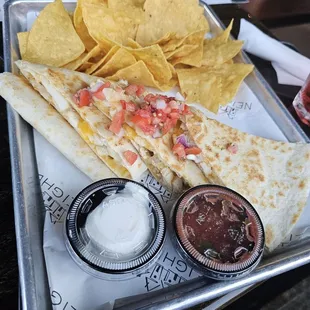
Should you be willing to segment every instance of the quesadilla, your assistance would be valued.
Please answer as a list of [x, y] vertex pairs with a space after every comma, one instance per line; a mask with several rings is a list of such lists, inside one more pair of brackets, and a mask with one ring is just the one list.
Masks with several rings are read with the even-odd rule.
[[48, 104], [23, 78], [14, 75], [10, 73], [2, 73], [0, 76], [0, 95], [19, 113], [21, 117], [31, 125], [55, 147], [70, 161], [80, 170], [94, 181], [109, 177], [115, 177], [111, 170], [102, 162], [74, 130], [53, 107]]
[[76, 72], [63, 69], [54, 69], [43, 66], [22, 61], [17, 61], [16, 64], [24, 75], [49, 103], [50, 102], [62, 115], [77, 131], [103, 161], [117, 176], [126, 178], [130, 177], [135, 180], [140, 180], [142, 175], [146, 172], [147, 168], [134, 147], [129, 140], [121, 136], [117, 136], [110, 131], [109, 128], [111, 121], [94, 106], [78, 106], [74, 101], [73, 94], [85, 86], [87, 82], [81, 79], [76, 78]]
[[[115, 107], [121, 107], [121, 100], [129, 101], [131, 97], [126, 94], [124, 90], [128, 85], [125, 81], [115, 82], [108, 82], [103, 79], [81, 73], [59, 68], [46, 67], [41, 65], [32, 64], [22, 61], [17, 61], [17, 64], [23, 73], [43, 96], [52, 95], [51, 102], [66, 117], [63, 111], [68, 109], [68, 105], [89, 125], [91, 129], [108, 142], [106, 146], [116, 150], [116, 146], [121, 149], [116, 153], [123, 154], [125, 150], [124, 142], [132, 141], [131, 146], [134, 148], [129, 155], [130, 157], [134, 151], [139, 153], [140, 157], [156, 179], [168, 189], [175, 192], [180, 192], [183, 188], [183, 181], [181, 177], [185, 176], [185, 180], [192, 186], [198, 184], [205, 183], [206, 180], [199, 168], [193, 163], [189, 162], [184, 165], [174, 158], [170, 148], [162, 143], [162, 139], [154, 139], [150, 141], [148, 136], [142, 134], [138, 134], [132, 123], [128, 124], [133, 130], [122, 128], [121, 123], [115, 132], [115, 122], [111, 121], [114, 117]], [[111, 108], [112, 114], [104, 109], [101, 109], [99, 104], [95, 103], [102, 98], [103, 94], [106, 94], [106, 107]], [[81, 103], [82, 95], [84, 92], [90, 94], [92, 100], [87, 104]], [[119, 141], [121, 135], [123, 144], [111, 146], [111, 140]], [[126, 147], [126, 151], [130, 148]]]
[[196, 144], [202, 151], [202, 156], [205, 166], [209, 167], [208, 177], [212, 168], [213, 179], [234, 190], [242, 195], [252, 203], [263, 221], [266, 237], [266, 245], [269, 251], [274, 250], [283, 240], [290, 231], [299, 218], [306, 204], [310, 188], [310, 144], [278, 142], [247, 134], [220, 123], [215, 120], [209, 119], [200, 112], [196, 111], [193, 116], [187, 116], [185, 124], [189, 133]]

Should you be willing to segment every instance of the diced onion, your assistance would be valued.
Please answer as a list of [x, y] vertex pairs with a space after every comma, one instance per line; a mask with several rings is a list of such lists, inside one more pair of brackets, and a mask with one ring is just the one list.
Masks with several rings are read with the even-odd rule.
[[162, 135], [159, 129], [157, 127], [153, 135], [151, 136], [154, 138], [158, 138], [162, 136]]
[[89, 90], [94, 93], [99, 89], [99, 87], [103, 85], [104, 83], [103, 81], [99, 80], [94, 84], [92, 85], [91, 86]]
[[196, 155], [192, 154], [190, 154], [185, 157], [189, 160], [191, 160], [195, 161], [196, 159]]
[[104, 88], [103, 91], [103, 93], [106, 99], [107, 100], [111, 102], [119, 101], [124, 99], [124, 95], [123, 94], [116, 91], [111, 88]]
[[177, 92], [175, 97], [177, 101], [178, 100], [181, 101], [185, 101], [185, 98], [178, 92]]
[[165, 101], [161, 99], [157, 99], [156, 102], [156, 108], [159, 109], [164, 109], [168, 106], [167, 105]]

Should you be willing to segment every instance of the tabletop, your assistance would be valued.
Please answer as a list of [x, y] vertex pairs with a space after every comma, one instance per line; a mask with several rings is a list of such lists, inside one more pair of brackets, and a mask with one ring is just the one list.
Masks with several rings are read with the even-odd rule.
[[[4, 309], [9, 310], [18, 308], [18, 272], [15, 239], [15, 235], [10, 164], [8, 135], [7, 126], [6, 109], [4, 101], [0, 98], [0, 130], [2, 137], [0, 141], [0, 204], [2, 213], [0, 219], [0, 309]], [[263, 309], [265, 310], [282, 308], [281, 309], [310, 309], [310, 301], [306, 301], [306, 297], [310, 292], [310, 266], [305, 266], [277, 277], [266, 282], [233, 303], [226, 309]], [[289, 15], [280, 14], [274, 9], [269, 8], [268, 14], [262, 15], [256, 12], [262, 12], [267, 0], [257, 1], [257, 6], [253, 5], [253, 1], [241, 8], [237, 5], [219, 5], [214, 7], [215, 11], [226, 25], [229, 23], [230, 19], [234, 17], [236, 21], [240, 18], [249, 18], [249, 12], [251, 18], [254, 23], [258, 24], [261, 29], [270, 33], [264, 25], [276, 24], [277, 19], [279, 24], [283, 23], [281, 17]], [[276, 74], [269, 62], [260, 59], [250, 55], [252, 60], [280, 97], [289, 110], [297, 120], [298, 118], [291, 104], [294, 97], [300, 88], [296, 87], [282, 86], [277, 83]], [[310, 6], [305, 6], [302, 12], [298, 11], [303, 4], [298, 4], [296, 10], [295, 19], [304, 18], [304, 14], [310, 14]], [[233, 34], [237, 35], [239, 23], [237, 22], [233, 30]], [[310, 136], [310, 128], [302, 126], [305, 132]], [[262, 23], [253, 18], [254, 13], [262, 22]], [[0, 70], [3, 71], [3, 62], [0, 61]], [[276, 12], [272, 21], [272, 10]], [[301, 3], [303, 0], [296, 0], [296, 3]], [[295, 12], [291, 8], [290, 13]], [[2, 39], [0, 43], [2, 46]]]

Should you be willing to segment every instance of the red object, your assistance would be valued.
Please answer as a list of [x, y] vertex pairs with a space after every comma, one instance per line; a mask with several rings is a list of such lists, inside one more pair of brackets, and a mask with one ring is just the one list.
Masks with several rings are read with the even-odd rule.
[[178, 156], [178, 158], [183, 159], [181, 158], [185, 158], [186, 154], [185, 151], [185, 147], [180, 143], [178, 143], [174, 145], [172, 150], [174, 154]]
[[111, 124], [109, 128], [109, 130], [116, 134], [119, 134], [120, 131], [124, 122], [125, 118], [125, 114], [124, 110], [121, 110], [115, 114], [112, 120]]
[[123, 154], [127, 162], [131, 165], [133, 165], [137, 159], [138, 157], [138, 155], [136, 153], [129, 150], [128, 150], [124, 152], [123, 153]]
[[86, 89], [81, 89], [75, 94], [74, 99], [76, 104], [80, 107], [86, 106], [90, 105], [92, 98], [90, 92]]
[[102, 84], [92, 95], [98, 99], [100, 100], [104, 100], [105, 98], [104, 94], [103, 93], [103, 89], [105, 88], [109, 88], [111, 87], [111, 83], [109, 82], [105, 82], [107, 83]]
[[293, 102], [293, 105], [295, 109], [297, 114], [302, 122], [308, 126], [310, 126], [310, 75], [309, 75], [304, 85], [296, 96]]
[[177, 119], [176, 121], [171, 119], [167, 118], [163, 125], [162, 131], [163, 135], [164, 135], [170, 131], [176, 124]]
[[132, 84], [128, 86], [125, 89], [125, 94], [133, 96], [136, 96], [136, 94], [138, 90], [138, 86], [134, 84]]
[[145, 91], [145, 87], [142, 85], [138, 85], [138, 90], [136, 91], [136, 95], [140, 97]]
[[197, 155], [201, 153], [201, 149], [197, 147], [188, 147], [190, 148], [185, 148], [185, 154], [188, 155], [192, 154], [193, 155]]
[[130, 112], [134, 112], [135, 111], [137, 107], [135, 103], [131, 101], [128, 102], [124, 100], [120, 100], [121, 105], [122, 103], [122, 108]]
[[142, 116], [136, 114], [132, 116], [131, 121], [146, 134], [149, 135], [153, 135], [156, 129], [155, 128], [152, 124], [151, 126], [151, 118], [142, 117]]

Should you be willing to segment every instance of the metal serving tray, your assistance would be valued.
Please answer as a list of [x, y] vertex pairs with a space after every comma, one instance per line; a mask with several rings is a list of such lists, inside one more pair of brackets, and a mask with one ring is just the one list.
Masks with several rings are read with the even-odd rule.
[[[8, 117], [14, 200], [14, 207], [21, 294], [21, 302], [23, 310], [40, 310], [51, 309], [51, 302], [43, 251], [43, 240], [44, 208], [37, 171], [32, 128], [20, 118], [18, 114], [8, 106]], [[263, 260], [260, 266], [246, 278], [229, 282], [216, 282], [206, 285], [206, 280], [202, 277], [152, 293], [118, 301], [115, 306], [120, 309], [184, 309], [220, 296], [236, 289], [256, 283], [310, 262], [310, 240], [304, 240], [303, 242]], [[27, 29], [27, 13], [32, 12], [39, 13], [49, 1], [10, 0], [4, 4], [4, 42], [5, 70], [17, 73], [17, 69], [13, 62], [19, 58], [17, 33]], [[309, 142], [308, 138], [258, 71], [256, 70], [245, 80], [254, 93], [263, 104], [266, 110], [289, 141]], [[223, 26], [210, 7], [205, 6], [205, 14], [210, 24], [211, 32], [218, 33]], [[75, 2], [65, 2], [67, 9], [74, 11]], [[251, 63], [247, 55], [241, 54], [239, 61]]]

